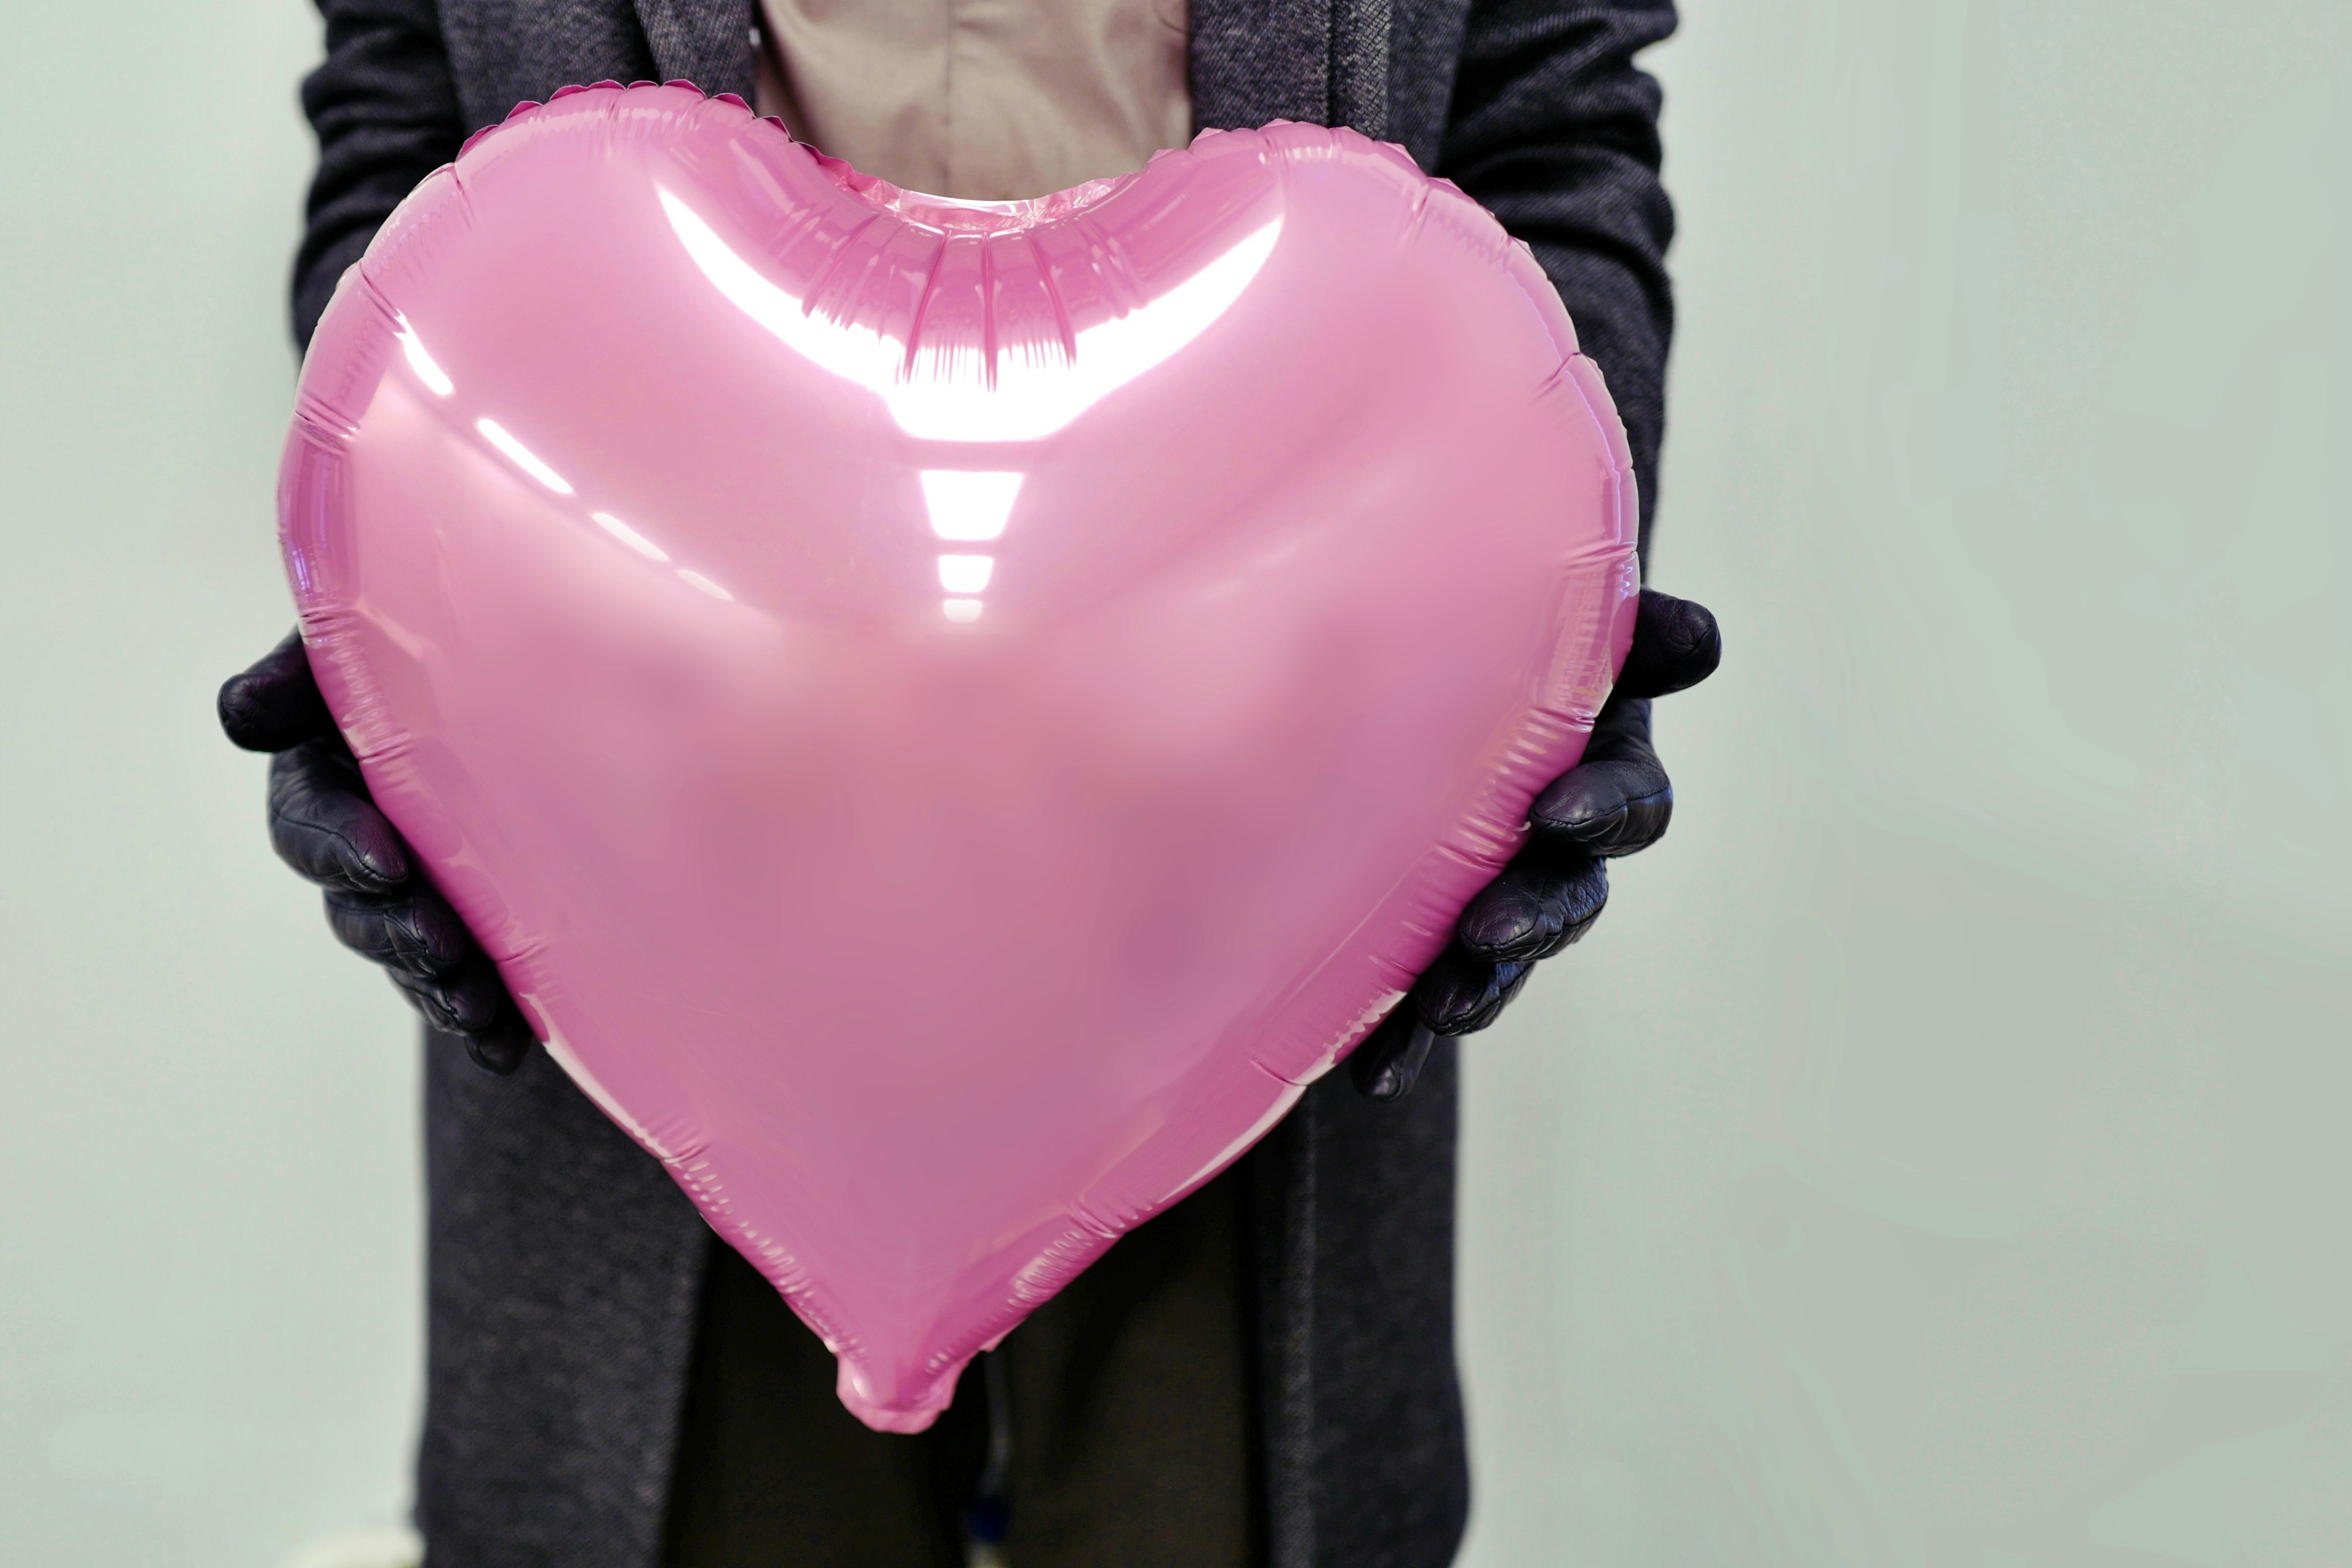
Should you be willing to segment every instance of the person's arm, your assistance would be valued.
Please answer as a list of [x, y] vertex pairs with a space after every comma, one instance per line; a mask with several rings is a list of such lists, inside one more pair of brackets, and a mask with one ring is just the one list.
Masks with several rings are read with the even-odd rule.
[[[385, 968], [396, 984], [435, 1027], [458, 1036], [481, 1065], [502, 1073], [520, 1064], [533, 1041], [496, 972], [455, 912], [422, 877], [403, 838], [375, 806], [320, 693], [299, 637], [293, 636], [222, 687], [217, 710], [226, 733], [243, 748], [271, 752], [268, 813], [272, 846], [297, 872], [323, 889], [330, 925], [341, 942]], [[343, 271], [358, 259], [383, 221], [419, 180], [457, 155], [464, 131], [433, 0], [321, 0], [329, 58], [304, 82], [301, 100], [318, 136], [320, 154], [291, 282], [296, 342], [305, 348]]]
[[434, 0], [318, 0], [325, 26], [327, 58], [303, 82], [300, 101], [319, 140], [320, 158], [307, 203], [305, 230], [296, 258], [292, 285], [293, 328], [298, 345], [306, 347], [342, 272], [360, 258], [380, 226], [419, 180], [457, 156], [466, 132]]
[[1566, 304], [1583, 351], [1600, 366], [1627, 431], [1640, 497], [1643, 554], [1645, 558], [1664, 424], [1664, 382], [1674, 311], [1664, 256], [1674, 233], [1674, 213], [1660, 183], [1659, 85], [1633, 64], [1636, 53], [1669, 36], [1677, 22], [1672, 0], [1475, 0], [1468, 13], [1453, 101], [1436, 170], [1496, 214], [1509, 232], [1528, 244]]
[[[1636, 53], [1671, 34], [1676, 20], [1672, 0], [1476, 0], [1467, 14], [1452, 105], [1436, 169], [1496, 214], [1511, 234], [1528, 243], [1563, 299], [1584, 352], [1601, 367], [1628, 433], [1640, 499], [1641, 552], [1645, 563], [1664, 419], [1664, 378], [1673, 309], [1664, 259], [1675, 220], [1660, 180], [1659, 88], [1633, 64]], [[1703, 680], [1720, 658], [1715, 618], [1700, 605], [1644, 589], [1633, 647], [1580, 763], [1539, 794], [1530, 812], [1528, 842], [1508, 868], [1472, 900], [1457, 925], [1456, 939], [1349, 1062], [1356, 1086], [1373, 1099], [1394, 1100], [1410, 1091], [1435, 1038], [1484, 1029], [1518, 993], [1536, 962], [1578, 941], [1597, 919], [1608, 896], [1607, 861], [1655, 843], [1672, 818], [1673, 788], [1651, 744], [1651, 700]]]

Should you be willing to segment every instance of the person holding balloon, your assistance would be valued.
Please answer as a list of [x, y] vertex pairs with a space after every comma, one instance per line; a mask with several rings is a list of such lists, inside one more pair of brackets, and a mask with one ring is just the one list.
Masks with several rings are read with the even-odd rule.
[[[1651, 742], [1651, 702], [1711, 673], [1719, 638], [1704, 608], [1645, 588], [1622, 668], [1580, 761], [1534, 796], [1523, 848], [1462, 911], [1452, 941], [1370, 1037], [1232, 1169], [1125, 1237], [969, 1370], [947, 1415], [919, 1436], [869, 1431], [834, 1401], [832, 1360], [751, 1264], [715, 1238], [667, 1174], [551, 1061], [481, 945], [375, 801], [295, 637], [226, 683], [219, 706], [232, 740], [270, 753], [269, 826], [279, 855], [323, 889], [336, 937], [384, 967], [426, 1020], [429, 1363], [417, 1516], [435, 1565], [548, 1563], [654, 1568], [944, 1564], [998, 1543], [1017, 1564], [1444, 1564], [1467, 1517], [1468, 1479], [1451, 1337], [1456, 1039], [1493, 1023], [1538, 963], [1576, 942], [1602, 910], [1609, 860], [1653, 844], [1667, 826], [1673, 793]], [[1658, 183], [1657, 90], [1633, 58], [1674, 27], [1670, 3], [1524, 0], [1194, 0], [1188, 17], [1147, 0], [825, 4], [825, 0], [321, 0], [329, 53], [302, 92], [321, 148], [293, 286], [297, 341], [307, 344], [339, 281], [409, 191], [514, 105], [583, 82], [673, 79], [751, 100], [859, 174], [966, 202], [1017, 201], [1129, 173], [1199, 129], [1305, 121], [1390, 140], [1490, 209], [1542, 264], [1624, 419], [1645, 550], [1662, 425], [1671, 214]], [[919, 966], [926, 937], [919, 908], [879, 940]]]

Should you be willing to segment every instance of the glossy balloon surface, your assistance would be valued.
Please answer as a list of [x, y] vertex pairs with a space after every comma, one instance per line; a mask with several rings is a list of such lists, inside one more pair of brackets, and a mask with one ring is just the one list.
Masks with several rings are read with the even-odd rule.
[[1126, 1230], [1231, 1163], [1392, 1005], [1517, 841], [1530, 795], [1574, 762], [1632, 630], [1635, 503], [1619, 422], [1540, 268], [1483, 210], [1388, 146], [1309, 126], [1211, 134], [1130, 175], [1025, 204], [974, 205], [906, 195], [821, 157], [737, 104], [679, 86], [598, 87], [525, 108], [417, 188], [342, 283], [310, 351], [280, 482], [283, 539], [313, 666], [378, 799], [481, 940], [555, 1058], [672, 1175], [839, 1354], [844, 1400], [870, 1425], [917, 1430], [950, 1397], [957, 1371]]

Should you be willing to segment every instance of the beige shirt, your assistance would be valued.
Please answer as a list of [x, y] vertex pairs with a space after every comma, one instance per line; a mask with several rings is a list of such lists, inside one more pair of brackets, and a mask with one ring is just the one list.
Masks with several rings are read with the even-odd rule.
[[761, 49], [759, 110], [779, 115], [797, 137], [868, 174], [911, 191], [976, 201], [1024, 199], [1139, 169], [1154, 150], [1184, 145], [1191, 136], [1185, 0], [761, 0], [768, 47]]

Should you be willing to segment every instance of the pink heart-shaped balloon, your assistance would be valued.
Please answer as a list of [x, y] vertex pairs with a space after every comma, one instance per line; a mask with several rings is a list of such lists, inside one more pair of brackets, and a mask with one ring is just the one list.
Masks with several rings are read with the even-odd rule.
[[949, 1400], [958, 1371], [1128, 1229], [1234, 1160], [1393, 1004], [1518, 840], [1531, 793], [1574, 762], [1631, 634], [1633, 494], [1621, 427], [1549, 283], [1486, 212], [1391, 147], [1307, 125], [1206, 135], [1135, 174], [1023, 204], [970, 204], [905, 194], [821, 156], [728, 98], [609, 84], [525, 108], [417, 188], [340, 287], [308, 356], [281, 480], [282, 534], [314, 668], [377, 798], [482, 942], [557, 1060], [772, 1281], [840, 1358], [843, 1399], [872, 1426], [919, 1430]]

